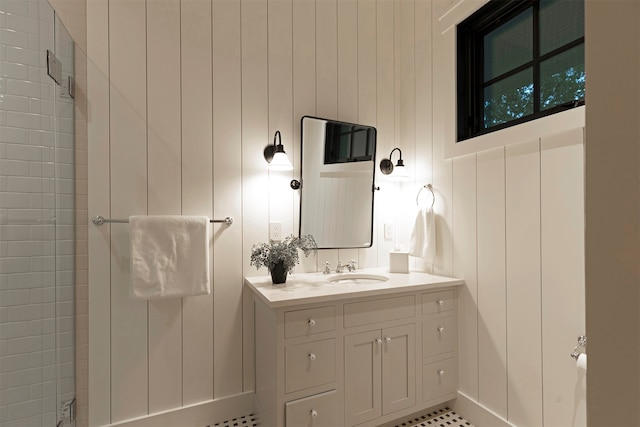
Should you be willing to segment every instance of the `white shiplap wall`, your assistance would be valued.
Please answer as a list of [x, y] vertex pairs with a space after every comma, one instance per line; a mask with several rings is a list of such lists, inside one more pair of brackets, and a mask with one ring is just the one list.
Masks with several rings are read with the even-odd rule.
[[[89, 214], [125, 218], [133, 214], [203, 214], [218, 218], [234, 216], [233, 226], [215, 225], [212, 238], [213, 296], [175, 300], [140, 302], [128, 298], [128, 225], [90, 226], [90, 425], [104, 425], [238, 394], [253, 389], [251, 318], [242, 294], [243, 275], [266, 274], [249, 266], [251, 245], [267, 240], [269, 221], [281, 222], [285, 235], [297, 231], [299, 197], [288, 187], [289, 179], [299, 175], [300, 119], [304, 114], [374, 125], [378, 130], [379, 157], [386, 157], [394, 146], [402, 147], [404, 159], [418, 177], [415, 183], [396, 184], [380, 180], [376, 204], [373, 248], [321, 251], [315, 259], [303, 259], [299, 271], [314, 271], [326, 261], [355, 260], [363, 267], [387, 265], [387, 253], [396, 244], [407, 245], [413, 198], [419, 186], [431, 181], [431, 3], [425, 0], [91, 0], [87, 3], [88, 33], [90, 173]], [[292, 173], [269, 173], [261, 152], [280, 129], [283, 142], [295, 168]], [[394, 225], [395, 237], [386, 241], [381, 234], [385, 222]]]
[[[325, 261], [356, 259], [361, 267], [387, 265], [387, 253], [397, 244], [407, 244], [415, 194], [420, 185], [433, 181], [436, 197], [438, 253], [434, 272], [463, 277], [467, 284], [461, 293], [460, 388], [467, 397], [519, 425], [584, 425], [583, 385], [567, 352], [584, 329], [583, 246], [582, 129], [542, 138], [530, 134], [520, 144], [445, 160], [446, 110], [452, 105], [447, 88], [453, 74], [443, 59], [453, 54], [454, 42], [440, 34], [452, 3], [417, 0], [138, 0], [91, 0], [87, 4], [90, 112], [90, 215], [106, 212], [116, 218], [138, 213], [183, 213], [236, 218], [233, 227], [215, 226], [213, 242], [213, 296], [186, 299], [180, 302], [142, 303], [127, 298], [127, 225], [90, 227], [91, 333], [90, 367], [91, 425], [106, 424], [235, 394], [253, 388], [251, 320], [242, 295], [242, 276], [260, 274], [248, 264], [251, 245], [267, 239], [269, 221], [282, 222], [284, 233], [296, 231], [298, 196], [288, 188], [288, 181], [299, 174], [299, 119], [306, 114], [371, 124], [378, 128], [378, 156], [385, 157], [397, 145], [416, 179], [402, 185], [378, 180], [373, 249], [321, 251], [316, 259], [304, 259], [298, 270], [313, 271]], [[269, 173], [261, 153], [278, 129], [295, 168], [293, 173]], [[384, 240], [384, 223], [394, 225], [395, 238]]]
[[[508, 134], [497, 132], [492, 139], [507, 144], [483, 151], [461, 150], [471, 154], [445, 159], [446, 146], [455, 135], [455, 79], [455, 25], [486, 2], [440, 0], [433, 5], [434, 92], [433, 135], [433, 183], [440, 196], [437, 208], [441, 213], [438, 233], [441, 265], [436, 264], [436, 272], [463, 278], [466, 284], [460, 291], [459, 356], [459, 388], [465, 403], [460, 410], [475, 408], [468, 416], [473, 421], [473, 415], [490, 411], [516, 426], [586, 426], [585, 389], [587, 379], [575, 368], [575, 361], [568, 356], [576, 342], [576, 337], [585, 332], [584, 285], [584, 146], [583, 124], [567, 131], [565, 123], [539, 121], [540, 134], [518, 127], [511, 128]], [[583, 111], [575, 110], [573, 116], [584, 124]]]

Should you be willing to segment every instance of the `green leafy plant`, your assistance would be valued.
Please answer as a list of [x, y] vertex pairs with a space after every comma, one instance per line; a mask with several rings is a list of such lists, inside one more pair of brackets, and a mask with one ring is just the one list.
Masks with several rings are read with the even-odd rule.
[[317, 251], [317, 245], [312, 235], [306, 235], [299, 237], [295, 237], [291, 234], [282, 241], [278, 241], [270, 240], [269, 243], [261, 243], [257, 244], [252, 247], [250, 264], [254, 266], [258, 269], [264, 266], [271, 270], [280, 262], [283, 261], [286, 272], [290, 272], [299, 262], [299, 248], [307, 257], [312, 251], [314, 255]]

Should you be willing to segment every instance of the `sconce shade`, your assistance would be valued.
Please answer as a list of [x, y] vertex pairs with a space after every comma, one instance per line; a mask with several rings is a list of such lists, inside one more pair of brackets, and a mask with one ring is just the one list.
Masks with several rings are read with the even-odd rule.
[[[269, 169], [279, 171], [288, 171], [293, 169], [293, 165], [289, 160], [287, 155], [281, 142], [281, 135], [279, 131], [275, 132], [273, 144], [265, 147], [263, 154], [265, 159], [269, 164]], [[276, 140], [278, 140], [278, 144], [276, 144]]]
[[402, 180], [410, 178], [406, 168], [402, 163], [401, 165], [399, 161], [395, 168], [390, 176], [392, 178]]
[[280, 152], [276, 152], [274, 155], [269, 167], [270, 170], [276, 170], [283, 171], [292, 170], [293, 166], [289, 160], [288, 157], [284, 151]]

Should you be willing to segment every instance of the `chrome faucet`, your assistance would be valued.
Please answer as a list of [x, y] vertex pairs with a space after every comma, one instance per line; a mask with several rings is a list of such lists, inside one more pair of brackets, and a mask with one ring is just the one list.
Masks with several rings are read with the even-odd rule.
[[348, 272], [352, 272], [356, 270], [355, 261], [356, 260], [351, 260], [348, 264], [344, 265], [339, 261], [338, 261], [336, 269], [336, 273], [343, 273], [346, 268]]
[[324, 265], [323, 274], [325, 274], [326, 275], [331, 273], [330, 268], [330, 264], [327, 260]]

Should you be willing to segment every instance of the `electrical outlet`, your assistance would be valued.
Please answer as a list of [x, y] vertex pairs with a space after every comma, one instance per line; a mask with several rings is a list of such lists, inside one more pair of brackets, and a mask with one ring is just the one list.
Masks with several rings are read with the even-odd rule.
[[280, 222], [271, 222], [269, 226], [269, 236], [270, 240], [279, 241], [283, 240], [282, 239], [282, 223]]
[[384, 239], [387, 240], [392, 240], [393, 238], [393, 224], [389, 223], [385, 223], [384, 226]]

